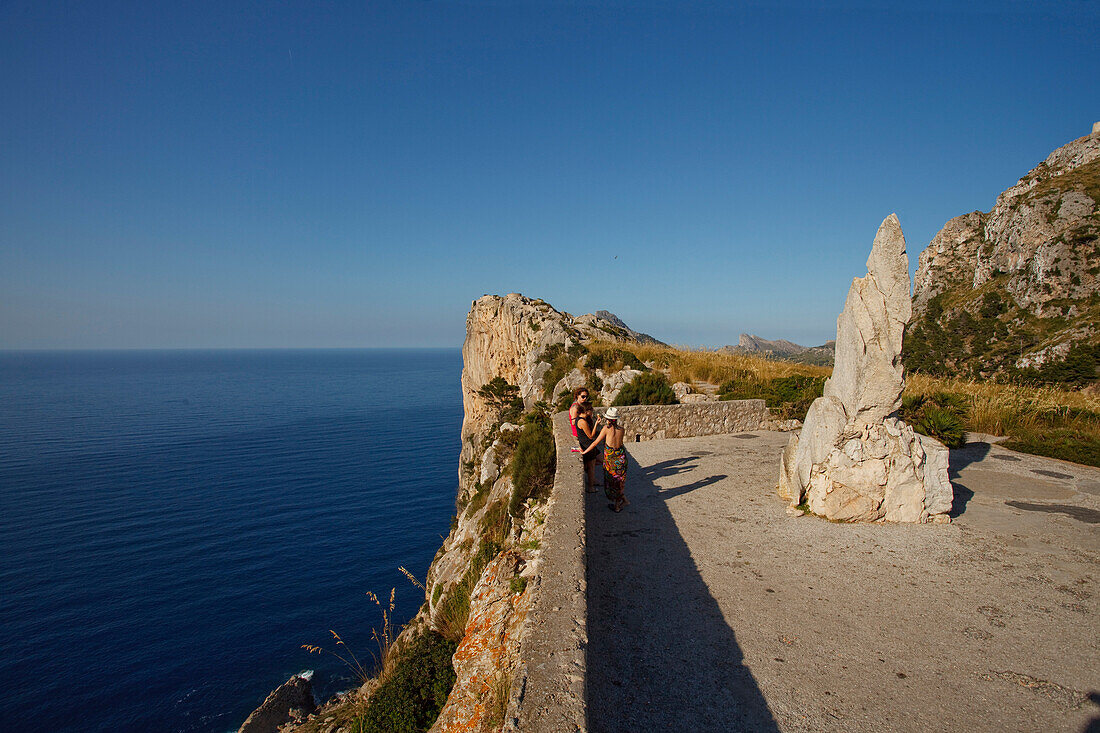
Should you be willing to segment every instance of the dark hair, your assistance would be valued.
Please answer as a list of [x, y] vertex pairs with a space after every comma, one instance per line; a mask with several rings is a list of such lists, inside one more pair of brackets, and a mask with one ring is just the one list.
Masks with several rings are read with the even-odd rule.
[[589, 389], [584, 386], [573, 389], [573, 396], [575, 401], [582, 392], [590, 393]]

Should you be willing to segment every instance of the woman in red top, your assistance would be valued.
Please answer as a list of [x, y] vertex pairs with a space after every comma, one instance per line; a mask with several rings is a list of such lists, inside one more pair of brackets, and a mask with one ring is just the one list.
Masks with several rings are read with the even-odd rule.
[[589, 395], [589, 390], [585, 387], [579, 387], [573, 390], [574, 400], [569, 409], [569, 421], [573, 435], [576, 439], [577, 435], [576, 421], [579, 411], [579, 404], [588, 401]]

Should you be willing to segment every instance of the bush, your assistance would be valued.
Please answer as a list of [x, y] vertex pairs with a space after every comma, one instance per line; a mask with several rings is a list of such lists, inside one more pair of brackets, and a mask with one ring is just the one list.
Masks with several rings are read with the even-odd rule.
[[950, 448], [959, 448], [966, 444], [966, 433], [961, 418], [956, 413], [934, 406], [930, 406], [925, 408], [921, 417], [913, 427], [917, 432], [935, 438], [945, 445]]
[[570, 372], [576, 365], [577, 360], [583, 355], [587, 353], [587, 348], [581, 344], [577, 343], [567, 349], [560, 343], [555, 343], [548, 347], [540, 357], [540, 360], [550, 364], [552, 368], [543, 376], [543, 391], [547, 399], [553, 399], [553, 391], [558, 382]]
[[613, 402], [613, 406], [646, 405], [677, 404], [677, 399], [665, 376], [658, 372], [648, 372], [640, 375], [622, 388]]
[[549, 417], [542, 411], [530, 414], [521, 434], [511, 464], [514, 489], [509, 508], [511, 516], [520, 516], [525, 502], [529, 499], [541, 499], [547, 497], [552, 487], [556, 465], [556, 450]]
[[413, 639], [406, 648], [401, 650], [392, 672], [370, 697], [358, 728], [365, 733], [418, 733], [428, 730], [436, 720], [456, 679], [451, 660], [458, 644], [432, 632], [425, 632]]
[[912, 425], [916, 432], [935, 438], [951, 449], [962, 447], [966, 441], [967, 400], [959, 395], [942, 391], [929, 395], [912, 394], [903, 396], [899, 416]]
[[1100, 467], [1100, 438], [1094, 433], [1079, 430], [1060, 428], [1045, 428], [1032, 431], [1022, 431], [1001, 445], [1012, 450], [1069, 461], [1075, 463]]
[[477, 392], [479, 396], [486, 400], [496, 412], [499, 420], [509, 422], [517, 418], [523, 409], [523, 402], [519, 395], [519, 387], [510, 384], [501, 377], [497, 376], [481, 387]]
[[793, 375], [764, 381], [746, 380], [735, 378], [723, 383], [719, 389], [720, 400], [743, 399], [764, 399], [769, 410], [779, 419], [804, 419], [807, 412], [814, 399], [822, 395], [825, 377], [813, 377], [802, 375]]
[[632, 352], [623, 348], [609, 348], [590, 354], [586, 367], [592, 370], [599, 369], [606, 371], [617, 371], [623, 368], [629, 368], [641, 371], [649, 371], [644, 363]]

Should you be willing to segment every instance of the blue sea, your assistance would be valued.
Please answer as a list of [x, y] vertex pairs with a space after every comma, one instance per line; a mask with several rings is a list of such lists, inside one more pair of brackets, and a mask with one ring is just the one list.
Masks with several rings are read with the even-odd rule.
[[0, 352], [0, 654], [6, 675], [0, 690], [0, 731], [235, 731], [266, 694], [296, 672], [313, 668], [319, 697], [354, 686], [352, 675], [334, 657], [307, 654], [303, 643], [338, 651], [329, 632], [334, 629], [361, 659], [370, 660], [372, 628], [381, 627], [381, 614], [365, 593], [373, 590], [384, 602], [395, 587], [398, 622], [412, 617], [424, 595], [397, 571], [403, 564], [422, 580], [453, 514], [462, 412], [459, 349], [440, 350], [176, 351], [118, 352]]

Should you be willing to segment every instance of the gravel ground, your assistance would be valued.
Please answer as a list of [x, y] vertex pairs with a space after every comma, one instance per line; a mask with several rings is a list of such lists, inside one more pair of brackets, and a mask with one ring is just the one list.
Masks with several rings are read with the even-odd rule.
[[774, 491], [785, 433], [758, 433], [632, 443], [626, 493], [632, 504], [621, 515], [610, 512], [602, 495], [588, 495], [589, 644], [587, 654], [590, 731], [1067, 731], [1100, 730], [1100, 470], [1015, 453], [982, 441], [951, 453], [957, 516], [951, 525], [864, 525], [832, 523], [812, 516], [789, 517]]

